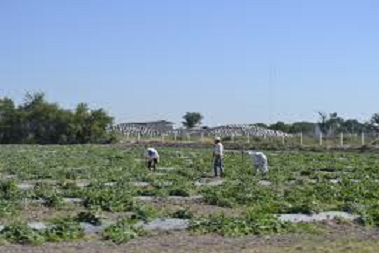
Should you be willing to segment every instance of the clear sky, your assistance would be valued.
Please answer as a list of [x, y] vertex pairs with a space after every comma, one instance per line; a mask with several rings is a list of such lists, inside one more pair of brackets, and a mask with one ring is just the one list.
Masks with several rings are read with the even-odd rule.
[[165, 119], [178, 123], [185, 111], [201, 111], [204, 115], [206, 124], [242, 123], [308, 120], [317, 120], [317, 111], [338, 112], [343, 116], [367, 119], [379, 109], [379, 1], [354, 0], [138, 0], [0, 0], [0, 96], [9, 96], [19, 102], [26, 91], [43, 90], [49, 100], [59, 102], [69, 108], [80, 102], [87, 102], [93, 107], [103, 107], [115, 117], [117, 122]]

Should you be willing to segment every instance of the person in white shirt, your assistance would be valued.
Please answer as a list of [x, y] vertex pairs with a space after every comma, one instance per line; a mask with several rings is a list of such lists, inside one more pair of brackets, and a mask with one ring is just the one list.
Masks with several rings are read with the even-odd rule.
[[257, 171], [260, 170], [262, 171], [263, 176], [267, 176], [266, 175], [268, 171], [268, 163], [267, 156], [262, 152], [248, 151], [247, 154], [252, 158], [253, 162], [254, 171], [253, 172], [255, 177], [257, 175]]
[[223, 177], [224, 175], [224, 160], [223, 162], [224, 154], [224, 147], [222, 143], [221, 144], [221, 139], [220, 137], [216, 137], [215, 140], [214, 150], [213, 152], [213, 156], [214, 174], [216, 178], [218, 175], [218, 169], [220, 169], [220, 176]]
[[144, 153], [144, 157], [146, 161], [148, 169], [156, 171], [158, 162], [159, 162], [159, 155], [157, 150], [153, 148], [148, 148]]

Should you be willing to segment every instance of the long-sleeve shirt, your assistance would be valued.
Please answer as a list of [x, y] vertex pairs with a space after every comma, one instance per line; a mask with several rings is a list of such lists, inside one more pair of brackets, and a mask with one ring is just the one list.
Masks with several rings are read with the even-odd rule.
[[152, 159], [159, 159], [159, 155], [157, 150], [153, 148], [148, 148], [144, 153], [144, 157], [147, 159], [151, 160]]
[[214, 145], [214, 155], [217, 156], [223, 157], [224, 155], [224, 147], [222, 143], [218, 143]]
[[256, 165], [263, 165], [267, 164], [267, 158], [265, 154], [261, 152], [255, 152], [249, 151], [248, 154], [253, 160], [253, 163]]

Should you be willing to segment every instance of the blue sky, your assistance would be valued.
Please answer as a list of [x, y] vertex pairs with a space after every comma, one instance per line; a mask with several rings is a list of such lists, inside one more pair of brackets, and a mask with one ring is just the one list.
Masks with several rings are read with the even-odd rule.
[[379, 110], [378, 88], [379, 74], [379, 1], [361, 0], [182, 0], [0, 0], [0, 96], [9, 96], [21, 103], [24, 92], [40, 90], [45, 91], [49, 100], [56, 101], [69, 108], [80, 102], [87, 102], [93, 107], [103, 107], [116, 117], [117, 122], [163, 119], [179, 122], [185, 111], [201, 111], [205, 117], [204, 123], [209, 125], [229, 123], [238, 123], [309, 120], [316, 120], [318, 111], [330, 112], [335, 111], [346, 117], [354, 117], [364, 120]]

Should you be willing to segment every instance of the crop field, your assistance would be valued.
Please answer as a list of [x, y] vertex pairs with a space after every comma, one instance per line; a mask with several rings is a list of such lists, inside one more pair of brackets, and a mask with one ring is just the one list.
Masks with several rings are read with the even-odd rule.
[[227, 152], [225, 159], [225, 178], [213, 178], [210, 149], [179, 149], [167, 148], [159, 149], [161, 159], [157, 172], [148, 172], [141, 158], [142, 148], [125, 148], [113, 146], [26, 146], [0, 146], [0, 252], [233, 252], [367, 252], [378, 252], [379, 229], [379, 155], [375, 153], [337, 152], [267, 152], [270, 171], [266, 178], [252, 176], [252, 160], [240, 152]]

